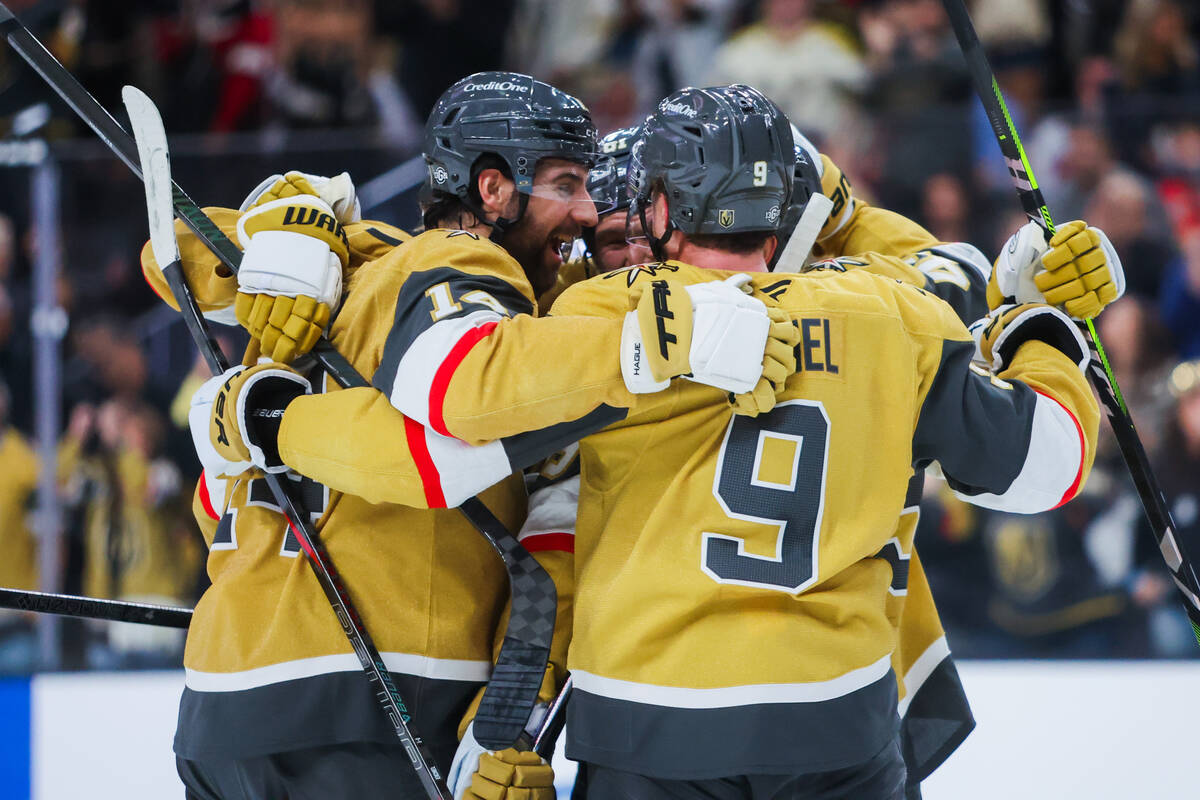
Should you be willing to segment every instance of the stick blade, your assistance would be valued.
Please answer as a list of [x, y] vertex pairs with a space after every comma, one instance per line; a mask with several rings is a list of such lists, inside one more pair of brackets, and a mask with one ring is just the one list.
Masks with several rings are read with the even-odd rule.
[[152, 250], [160, 268], [164, 268], [180, 258], [174, 228], [174, 214], [170, 165], [166, 136], [160, 113], [152, 100], [138, 88], [126, 84], [122, 90], [123, 101], [129, 115], [143, 175]]

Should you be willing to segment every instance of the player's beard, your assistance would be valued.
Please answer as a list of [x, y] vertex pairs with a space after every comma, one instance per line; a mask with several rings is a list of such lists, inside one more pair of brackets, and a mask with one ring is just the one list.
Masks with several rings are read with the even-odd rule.
[[577, 225], [564, 226], [546, 232], [532, 215], [527, 214], [508, 231], [503, 240], [503, 246], [522, 267], [536, 295], [540, 296], [555, 285], [558, 271], [563, 262], [558, 242], [573, 240], [578, 234]]

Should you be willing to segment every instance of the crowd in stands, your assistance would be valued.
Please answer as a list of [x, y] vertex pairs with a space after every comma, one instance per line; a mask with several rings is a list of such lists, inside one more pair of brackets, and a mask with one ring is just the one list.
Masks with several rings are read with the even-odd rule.
[[[7, 4], [108, 109], [120, 109], [120, 86], [136, 83], [160, 104], [169, 133], [193, 143], [182, 161], [189, 192], [204, 204], [235, 205], [260, 177], [291, 166], [328, 174], [348, 167], [359, 184], [419, 152], [423, 119], [444, 87], [473, 70], [504, 68], [528, 72], [581, 96], [603, 132], [634, 123], [677, 86], [745, 82], [764, 90], [849, 177], [858, 196], [915, 219], [944, 241], [966, 240], [992, 255], [1025, 218], [939, 0], [132, 0], [8, 0]], [[1101, 338], [1183, 538], [1200, 543], [1200, 5], [1184, 0], [978, 0], [967, 2], [1054, 218], [1084, 218], [1107, 232], [1126, 267], [1128, 294], [1097, 321]], [[186, 399], [204, 372], [181, 331], [142, 280], [137, 257], [146, 231], [140, 185], [89, 139], [89, 133], [9, 48], [0, 46], [0, 137], [46, 139], [60, 160], [63, 252], [57, 299], [70, 320], [63, 346], [63, 418], [58, 470], [65, 533], [58, 590], [191, 606], [204, 586], [203, 543], [190, 520], [191, 488], [199, 472], [186, 431]], [[1101, 451], [1084, 496], [1064, 508], [1033, 517], [1002, 516], [963, 504], [934, 476], [928, 480], [918, 544], [954, 650], [963, 657], [1195, 657], [1198, 652], [1115, 442], [1103, 422]], [[31, 305], [35, 241], [27, 168], [0, 167], [0, 422], [0, 585], [37, 588], [37, 545], [26, 515], [36, 486], [36, 459], [27, 444], [33, 425]], [[63, 666], [102, 667], [177, 664], [179, 637], [126, 632], [126, 625], [69, 625]], [[29, 617], [0, 611], [0, 673], [38, 666]]]

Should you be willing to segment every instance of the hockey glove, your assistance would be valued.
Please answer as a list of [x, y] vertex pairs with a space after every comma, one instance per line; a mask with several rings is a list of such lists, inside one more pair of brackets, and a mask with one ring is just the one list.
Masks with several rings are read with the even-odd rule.
[[455, 800], [555, 800], [552, 767], [535, 753], [518, 751], [511, 748], [499, 752], [488, 751], [474, 739], [472, 722], [466, 730], [453, 759], [447, 778], [448, 786]]
[[269, 473], [285, 472], [288, 468], [281, 460], [278, 448], [278, 436], [285, 409], [292, 400], [301, 395], [311, 393], [311, 384], [292, 369], [277, 363], [268, 363], [249, 368], [238, 366], [224, 372], [213, 401], [209, 435], [214, 449], [221, 458], [234, 463], [246, 461]]
[[294, 171], [283, 174], [275, 174], [265, 179], [248, 195], [239, 208], [239, 212], [245, 212], [257, 205], [277, 199], [306, 195], [316, 196], [332, 207], [337, 220], [344, 225], [361, 220], [361, 207], [356, 194], [356, 189], [348, 173], [344, 172], [331, 178]]
[[666, 389], [672, 377], [687, 375], [691, 380], [737, 394], [753, 392], [763, 374], [763, 363], [771, 322], [762, 301], [748, 296], [750, 275], [740, 274], [724, 280], [690, 285], [677, 281], [655, 280], [635, 299], [636, 307], [626, 315], [622, 332], [621, 367], [626, 386], [633, 393], [649, 393]]
[[299, 193], [298, 188], [312, 188], [302, 176], [277, 183], [239, 218], [237, 232], [245, 253], [238, 274], [239, 292], [234, 304], [237, 319], [261, 344], [262, 352], [276, 361], [289, 362], [313, 348], [341, 300], [342, 274], [349, 260], [349, 242], [331, 206], [315, 194]]
[[976, 337], [980, 357], [998, 374], [1009, 366], [1022, 344], [1032, 340], [1042, 341], [1061, 351], [1073, 361], [1081, 371], [1085, 371], [1090, 359], [1090, 350], [1077, 323], [1057, 308], [1043, 304], [1003, 305], [971, 328]]
[[795, 348], [800, 342], [800, 330], [783, 309], [768, 306], [767, 311], [770, 321], [770, 327], [764, 352], [762, 377], [750, 392], [738, 394], [730, 393], [729, 400], [736, 414], [752, 416], [768, 412], [775, 407], [779, 395], [784, 391], [787, 378], [796, 371], [796, 357]]
[[216, 477], [237, 477], [253, 467], [249, 460], [229, 460], [218, 451], [210, 435], [213, 403], [226, 377], [225, 373], [210, 378], [202, 384], [192, 397], [189, 409], [188, 420], [192, 440], [198, 457], [204, 469]]
[[997, 259], [987, 289], [987, 297], [990, 309], [1013, 303], [1045, 303], [1059, 307], [1069, 315], [1080, 320], [1094, 317], [1107, 305], [1124, 294], [1125, 278], [1120, 260], [1106, 235], [1100, 229], [1088, 227], [1084, 221], [1072, 221], [1061, 226], [1047, 244], [1041, 226], [1028, 222], [1011, 237]]

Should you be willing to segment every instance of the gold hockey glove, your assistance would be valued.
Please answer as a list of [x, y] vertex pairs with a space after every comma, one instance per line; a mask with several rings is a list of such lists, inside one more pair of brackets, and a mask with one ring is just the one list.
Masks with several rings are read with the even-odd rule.
[[1077, 319], [1093, 318], [1107, 305], [1123, 295], [1125, 282], [1122, 265], [1108, 238], [1100, 229], [1087, 226], [1085, 222], [1077, 220], [1061, 225], [1049, 242], [1050, 250], [1040, 259], [1046, 271], [1035, 273], [1034, 281], [1047, 303], [1064, 309], [1071, 316]]
[[235, 316], [253, 337], [260, 340], [263, 353], [276, 361], [289, 362], [312, 348], [341, 300], [342, 276], [349, 259], [349, 242], [332, 207], [318, 195], [306, 175], [290, 172], [258, 195], [239, 219], [237, 233], [245, 251], [238, 275], [238, 295], [235, 301]]
[[464, 794], [464, 800], [553, 800], [556, 796], [553, 784], [554, 776], [552, 767], [535, 753], [528, 751], [519, 751], [512, 748], [497, 752], [485, 752], [480, 756], [479, 765], [472, 778], [471, 784]]
[[1032, 221], [1024, 225], [1010, 238], [996, 260], [987, 288], [989, 309], [1014, 303], [1044, 303], [1056, 306], [1078, 320], [1096, 316], [1105, 306], [1122, 296], [1125, 289], [1125, 277], [1120, 260], [1104, 232], [1078, 220], [1063, 224], [1047, 243], [1042, 228]]
[[283, 364], [267, 363], [248, 368], [239, 365], [227, 370], [213, 400], [209, 435], [215, 452], [227, 462], [236, 464], [247, 462], [269, 473], [285, 472], [288, 468], [279, 457], [278, 435], [284, 412], [288, 404], [298, 396], [311, 393], [311, 385], [306, 379]]

